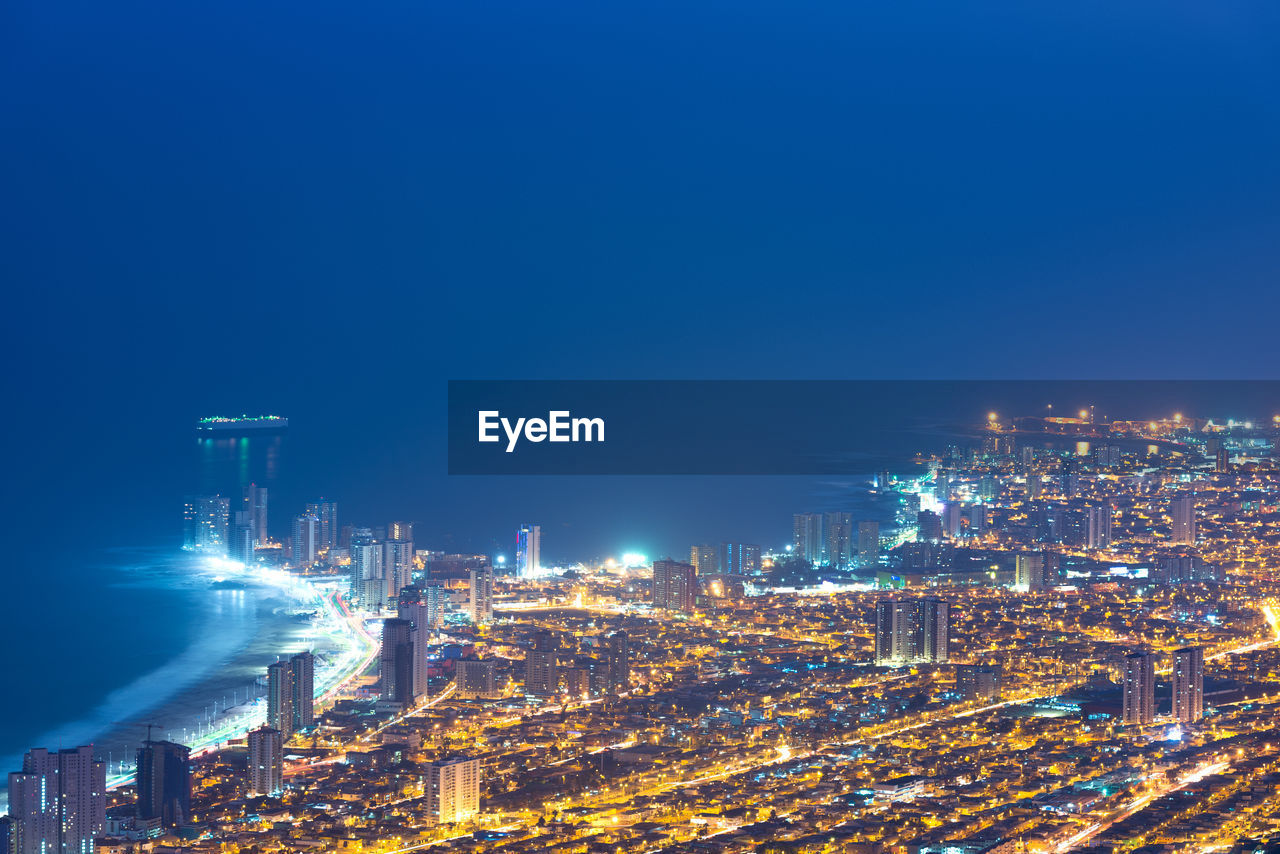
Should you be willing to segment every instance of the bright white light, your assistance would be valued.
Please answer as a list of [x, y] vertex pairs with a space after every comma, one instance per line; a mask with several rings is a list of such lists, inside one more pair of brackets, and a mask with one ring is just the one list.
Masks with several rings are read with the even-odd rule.
[[622, 557], [623, 564], [628, 567], [635, 567], [648, 565], [648, 560], [645, 555], [638, 553], [624, 553]]
[[495, 558], [498, 564], [505, 564], [506, 559], [505, 555], [499, 555]]

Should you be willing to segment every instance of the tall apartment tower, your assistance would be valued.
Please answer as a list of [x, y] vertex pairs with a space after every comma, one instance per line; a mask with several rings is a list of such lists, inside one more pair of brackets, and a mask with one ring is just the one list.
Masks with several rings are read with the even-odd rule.
[[1203, 684], [1204, 662], [1204, 651], [1202, 647], [1187, 647], [1176, 651], [1174, 657], [1173, 684], [1173, 715], [1179, 722], [1192, 723], [1199, 720], [1203, 716], [1204, 694]]
[[533, 640], [533, 647], [526, 655], [525, 693], [532, 696], [548, 697], [556, 695], [559, 690], [559, 668], [558, 664], [559, 644], [557, 636], [548, 630], [541, 630], [535, 633]]
[[396, 539], [388, 539], [381, 543], [383, 552], [382, 563], [384, 576], [387, 584], [386, 595], [388, 601], [394, 600], [399, 594], [400, 590], [413, 584], [414, 561], [415, 553], [412, 541]]
[[[759, 545], [746, 543], [722, 543], [719, 550], [718, 565], [720, 572], [749, 577], [757, 576], [761, 569], [761, 550]], [[703, 574], [698, 564], [694, 563], [696, 574]]]
[[248, 566], [254, 562], [255, 554], [255, 549], [258, 539], [251, 513], [245, 511], [238, 511], [233, 514], [233, 519], [230, 529], [228, 548], [228, 558]]
[[720, 557], [716, 546], [708, 545], [696, 545], [691, 547], [690, 564], [694, 566], [699, 575], [710, 575], [720, 572]]
[[383, 700], [406, 704], [414, 700], [414, 666], [412, 628], [411, 620], [391, 618], [383, 621], [380, 667], [380, 693]]
[[284, 737], [280, 731], [269, 727], [264, 727], [248, 732], [248, 788], [250, 796], [275, 796], [283, 792], [283, 753]]
[[903, 663], [912, 659], [913, 603], [908, 600], [882, 600], [876, 603], [876, 628], [874, 652], [875, 663], [879, 665]]
[[858, 524], [857, 561], [860, 566], [873, 566], [878, 564], [880, 547], [879, 538], [879, 523], [875, 521], [860, 521]]
[[629, 638], [625, 631], [617, 631], [608, 636], [606, 650], [606, 689], [609, 694], [616, 695], [629, 689], [630, 682], [630, 663]]
[[1113, 508], [1109, 501], [1098, 505], [1091, 505], [1086, 510], [1086, 546], [1091, 549], [1105, 549], [1110, 548], [1112, 540], [1112, 526]]
[[413, 523], [404, 521], [393, 521], [388, 526], [388, 539], [404, 541], [413, 541]]
[[949, 661], [949, 632], [950, 622], [949, 603], [937, 598], [880, 600], [876, 606], [876, 629], [874, 643], [874, 656], [876, 664], [901, 664], [914, 662], [945, 663]]
[[460, 755], [452, 759], [435, 761], [428, 768], [426, 784], [426, 799], [428, 815], [436, 824], [448, 824], [466, 821], [479, 814], [481, 777], [482, 773], [480, 760]]
[[1194, 496], [1182, 496], [1172, 500], [1170, 505], [1171, 525], [1171, 541], [1176, 544], [1194, 545], [1196, 541], [1196, 518]]
[[653, 563], [652, 604], [656, 608], [687, 613], [692, 613], [695, 609], [696, 597], [698, 590], [697, 571], [692, 565], [670, 560], [658, 560]]
[[310, 513], [305, 513], [294, 517], [293, 524], [291, 546], [291, 564], [296, 567], [312, 566], [316, 561], [320, 546], [320, 523], [318, 517]]
[[1145, 725], [1154, 722], [1155, 716], [1154, 690], [1155, 684], [1155, 655], [1148, 652], [1140, 652], [1126, 656], [1123, 689], [1123, 702], [1122, 717], [1123, 723], [1133, 725]]
[[327, 501], [323, 499], [306, 505], [306, 513], [317, 517], [319, 521], [319, 538], [320, 548], [328, 550], [339, 546], [340, 531], [337, 514], [337, 502]]
[[835, 511], [824, 514], [825, 540], [825, 555], [827, 563], [831, 566], [842, 569], [850, 567], [852, 560], [852, 539], [853, 533], [852, 514], [844, 511]]
[[481, 566], [473, 566], [470, 571], [469, 610], [472, 621], [477, 624], [490, 622], [493, 617], [493, 598], [494, 574], [492, 566], [487, 563]]
[[159, 820], [163, 828], [170, 829], [189, 823], [191, 816], [191, 791], [190, 748], [167, 741], [148, 741], [137, 750], [137, 818], [144, 820]]
[[935, 597], [928, 597], [917, 601], [917, 615], [918, 627], [917, 632], [918, 644], [916, 650], [917, 660], [929, 663], [945, 663], [949, 661], [950, 604], [946, 601]]
[[801, 558], [816, 566], [826, 563], [825, 551], [822, 533], [822, 515], [817, 513], [802, 513], [793, 515], [793, 549], [792, 554]]
[[269, 540], [268, 525], [268, 491], [266, 487], [260, 487], [252, 483], [243, 488], [242, 506], [240, 510], [247, 513], [254, 528], [255, 536], [255, 547]]
[[520, 527], [517, 534], [516, 561], [517, 576], [524, 578], [533, 577], [537, 574], [541, 566], [540, 559], [541, 530], [539, 525], [526, 525]]
[[439, 599], [432, 596], [428, 591], [439, 593], [440, 589], [437, 585], [427, 585], [423, 587], [412, 586], [401, 589], [397, 602], [397, 618], [410, 622], [413, 649], [412, 672], [413, 693], [415, 700], [425, 697], [428, 693], [429, 665], [429, 642], [433, 631], [437, 628], [439, 619]]
[[222, 557], [227, 555], [229, 541], [230, 499], [220, 495], [187, 496], [184, 503], [184, 549]]
[[314, 655], [309, 651], [303, 651], [292, 656], [289, 661], [291, 692], [292, 731], [296, 732], [311, 727], [314, 723]]
[[93, 854], [95, 839], [105, 829], [106, 787], [105, 764], [94, 758], [92, 745], [52, 752], [39, 747], [24, 755], [22, 771], [8, 774], [8, 791], [10, 826], [10, 854]]
[[1042, 591], [1046, 585], [1044, 566], [1044, 554], [1039, 552], [1028, 552], [1015, 555], [1015, 587], [1019, 590], [1030, 592]]
[[295, 690], [294, 683], [294, 673], [288, 661], [277, 661], [267, 667], [267, 726], [278, 731], [286, 741], [294, 731], [295, 710], [294, 705]]

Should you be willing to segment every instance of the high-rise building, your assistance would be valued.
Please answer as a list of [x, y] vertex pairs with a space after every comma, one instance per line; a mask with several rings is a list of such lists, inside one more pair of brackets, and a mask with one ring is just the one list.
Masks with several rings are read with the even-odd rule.
[[289, 660], [292, 722], [291, 731], [296, 732], [311, 727], [314, 723], [314, 655], [309, 651], [303, 651], [292, 656]]
[[320, 523], [318, 517], [310, 513], [305, 513], [294, 517], [293, 524], [293, 533], [291, 543], [291, 564], [296, 567], [309, 567], [316, 562], [320, 546]]
[[33, 749], [24, 756], [22, 771], [8, 774], [8, 796], [11, 840], [9, 854], [93, 854], [96, 838], [105, 829], [106, 787], [105, 763], [94, 759], [92, 745], [52, 752], [42, 748]]
[[1096, 505], [1091, 505], [1086, 508], [1086, 528], [1085, 545], [1091, 549], [1106, 549], [1110, 548], [1112, 541], [1113, 508], [1109, 501]]
[[1189, 495], [1179, 497], [1172, 500], [1170, 505], [1171, 527], [1171, 541], [1176, 544], [1184, 544], [1191, 545], [1196, 542], [1197, 532], [1194, 496]]
[[481, 777], [482, 773], [480, 760], [464, 756], [432, 762], [427, 771], [426, 790], [427, 815], [437, 824], [449, 824], [467, 821], [479, 814]]
[[1204, 650], [1200, 647], [1187, 647], [1176, 651], [1174, 657], [1173, 684], [1173, 713], [1176, 720], [1186, 723], [1198, 721], [1203, 715], [1204, 697], [1203, 679], [1204, 669]]
[[691, 565], [670, 560], [658, 560], [653, 563], [653, 572], [652, 603], [655, 608], [690, 613], [694, 612], [698, 585], [696, 569]]
[[998, 700], [1000, 696], [1002, 673], [1002, 668], [998, 665], [972, 664], [957, 665], [956, 674], [957, 691], [964, 700]]
[[256, 539], [254, 545], [256, 546], [269, 540], [268, 523], [268, 489], [251, 483], [244, 487], [242, 501], [240, 510], [248, 514], [254, 530]]
[[413, 523], [402, 521], [393, 521], [388, 526], [388, 538], [392, 540], [409, 541], [413, 541]]
[[234, 519], [231, 529], [228, 550], [228, 558], [248, 566], [255, 561], [255, 547], [258, 540], [252, 516], [248, 511], [237, 511], [234, 515]]
[[1044, 568], [1044, 554], [1039, 552], [1028, 552], [1015, 555], [1015, 587], [1020, 591], [1035, 592], [1043, 590], [1046, 585], [1046, 580]]
[[397, 618], [390, 618], [383, 621], [380, 666], [380, 695], [383, 700], [406, 704], [412, 703], [414, 698], [414, 650], [411, 621]]
[[629, 641], [628, 635], [623, 631], [616, 631], [608, 637], [606, 662], [608, 670], [607, 683], [607, 692], [614, 695], [628, 690], [630, 685], [630, 664]]
[[413, 542], [396, 539], [389, 539], [381, 543], [383, 553], [382, 562], [384, 577], [387, 584], [386, 596], [389, 602], [397, 597], [401, 589], [413, 584], [414, 561], [415, 555]]
[[880, 548], [879, 535], [879, 522], [872, 520], [865, 520], [858, 523], [857, 562], [860, 566], [874, 566], [878, 564]]
[[294, 705], [295, 688], [293, 682], [293, 671], [288, 661], [277, 661], [267, 667], [267, 726], [280, 732], [283, 738], [287, 740], [294, 731], [295, 710]]
[[172, 829], [189, 823], [191, 819], [191, 787], [190, 748], [168, 741], [147, 741], [137, 751], [137, 818], [146, 821], [158, 820], [163, 828]]
[[495, 684], [496, 674], [496, 662], [491, 659], [464, 658], [455, 662], [455, 683], [457, 696], [461, 698], [490, 698], [499, 695]]
[[1215, 471], [1219, 473], [1225, 473], [1231, 471], [1230, 462], [1230, 454], [1226, 447], [1219, 447], [1215, 456]]
[[876, 603], [876, 631], [874, 645], [874, 658], [877, 665], [904, 663], [912, 660], [914, 624], [914, 604], [908, 600], [882, 600]]
[[557, 636], [548, 630], [540, 630], [533, 636], [533, 647], [526, 655], [525, 694], [532, 696], [548, 697], [556, 695], [559, 690], [559, 668], [558, 664], [559, 644]]
[[379, 608], [386, 604], [386, 583], [383, 565], [384, 552], [380, 543], [376, 542], [370, 529], [360, 528], [353, 531], [349, 547], [351, 563], [350, 568], [353, 595], [358, 598], [365, 607], [370, 609]]
[[228, 550], [230, 509], [230, 499], [220, 495], [201, 495], [187, 497], [184, 503], [184, 549], [205, 553], [224, 558]]
[[711, 545], [696, 545], [691, 547], [690, 563], [694, 566], [699, 575], [710, 575], [720, 572], [720, 554], [716, 547]]
[[541, 566], [540, 558], [541, 530], [539, 525], [526, 525], [521, 526], [517, 535], [516, 558], [516, 568], [518, 576], [524, 578], [532, 577], [538, 574]]
[[[720, 567], [719, 572], [750, 577], [757, 576], [761, 570], [761, 550], [759, 545], [740, 543], [721, 543], [718, 561]], [[695, 562], [695, 575], [702, 574]]]
[[248, 790], [250, 796], [278, 796], [283, 790], [283, 755], [284, 737], [280, 731], [269, 727], [262, 727], [248, 732]]
[[917, 541], [926, 542], [940, 542], [943, 538], [943, 527], [941, 518], [935, 513], [929, 510], [920, 510], [917, 514]]
[[477, 624], [491, 621], [493, 617], [493, 599], [494, 573], [491, 565], [473, 566], [470, 571], [469, 611], [472, 621]]
[[441, 587], [436, 584], [426, 584], [421, 587], [415, 586], [405, 587], [400, 591], [397, 602], [397, 617], [411, 624], [410, 640], [413, 646], [412, 679], [414, 700], [427, 696], [429, 685], [429, 644], [431, 636], [439, 624]]
[[824, 544], [822, 534], [822, 515], [817, 513], [802, 513], [793, 515], [793, 555], [801, 558], [813, 565], [817, 566], [825, 563]]
[[825, 560], [830, 566], [842, 569], [850, 567], [852, 560], [852, 514], [844, 511], [835, 511], [824, 514], [825, 542]]
[[1155, 686], [1155, 655], [1148, 652], [1139, 652], [1126, 656], [1123, 689], [1122, 719], [1124, 724], [1145, 725], [1154, 722], [1155, 716], [1154, 690]]
[[962, 516], [961, 507], [958, 502], [947, 502], [943, 507], [941, 516], [944, 535], [949, 539], [954, 539], [959, 537], [962, 531]]
[[319, 521], [319, 540], [320, 548], [328, 550], [339, 546], [341, 531], [338, 524], [337, 509], [337, 502], [322, 500], [306, 504], [306, 513], [316, 516]]
[[933, 596], [919, 599], [880, 600], [876, 606], [876, 630], [874, 642], [874, 657], [877, 664], [900, 664], [916, 662], [933, 663], [946, 663], [949, 659], [949, 632], [950, 622], [949, 603]]

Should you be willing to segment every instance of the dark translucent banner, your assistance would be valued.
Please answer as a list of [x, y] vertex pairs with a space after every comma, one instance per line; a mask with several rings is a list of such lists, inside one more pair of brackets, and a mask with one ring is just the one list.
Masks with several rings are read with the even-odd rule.
[[449, 386], [449, 470], [451, 474], [559, 474], [770, 475], [865, 474], [900, 470], [924, 454], [1004, 439], [1027, 443], [1074, 441], [1131, 445], [1169, 454], [1198, 452], [1201, 437], [1215, 430], [1253, 431], [1265, 443], [1280, 423], [1280, 381], [450, 381]]

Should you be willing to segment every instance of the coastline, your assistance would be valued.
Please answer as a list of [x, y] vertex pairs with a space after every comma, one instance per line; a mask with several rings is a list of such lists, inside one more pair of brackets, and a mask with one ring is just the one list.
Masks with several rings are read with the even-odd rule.
[[[264, 689], [257, 682], [274, 659], [310, 648], [318, 657], [317, 690], [327, 690], [368, 655], [368, 642], [341, 616], [328, 589], [275, 570], [248, 570], [225, 561], [213, 561], [166, 549], [139, 548], [121, 551], [130, 558], [112, 584], [123, 587], [164, 588], [190, 600], [199, 616], [197, 625], [174, 625], [173, 636], [187, 638], [165, 662], [120, 684], [87, 712], [63, 721], [55, 721], [34, 740], [3, 757], [6, 772], [20, 768], [22, 754], [33, 746], [55, 748], [92, 743], [108, 767], [108, 783], [111, 788], [131, 780], [133, 755], [151, 724], [153, 737], [177, 740], [202, 753], [238, 736], [265, 721]], [[0, 806], [7, 806], [7, 777], [0, 776]]]

